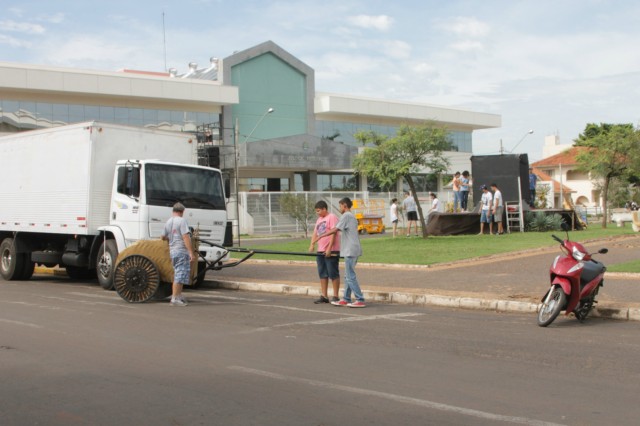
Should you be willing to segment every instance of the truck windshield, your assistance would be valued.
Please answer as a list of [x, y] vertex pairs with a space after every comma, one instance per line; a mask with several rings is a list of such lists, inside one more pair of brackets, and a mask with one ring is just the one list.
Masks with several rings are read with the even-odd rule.
[[146, 201], [148, 205], [163, 206], [170, 206], [179, 201], [188, 208], [225, 210], [225, 202], [220, 172], [213, 169], [207, 169], [158, 164], [146, 164], [145, 171]]

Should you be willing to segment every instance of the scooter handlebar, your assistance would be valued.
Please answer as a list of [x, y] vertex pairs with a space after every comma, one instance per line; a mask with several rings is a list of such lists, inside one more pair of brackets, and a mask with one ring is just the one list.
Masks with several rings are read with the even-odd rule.
[[563, 244], [563, 240], [558, 237], [557, 236], [552, 234], [552, 236], [551, 234], [552, 238], [561, 244]]

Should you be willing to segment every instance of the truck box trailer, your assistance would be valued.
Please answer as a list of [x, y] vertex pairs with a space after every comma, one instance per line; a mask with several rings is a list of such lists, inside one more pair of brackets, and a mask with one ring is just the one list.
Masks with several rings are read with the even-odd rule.
[[[0, 200], [0, 275], [7, 280], [31, 278], [35, 264], [64, 266], [71, 277], [87, 277], [96, 273], [101, 286], [111, 288], [114, 263], [118, 253], [137, 240], [160, 237], [166, 220], [170, 217], [173, 204], [179, 201], [186, 206], [185, 216], [192, 227], [199, 229], [200, 236], [218, 244], [223, 244], [226, 222], [225, 196], [220, 170], [197, 165], [197, 150], [195, 137], [187, 133], [163, 131], [95, 122], [87, 122], [67, 126], [18, 133], [0, 138]], [[201, 253], [208, 261], [219, 259], [220, 249], [202, 246]]]

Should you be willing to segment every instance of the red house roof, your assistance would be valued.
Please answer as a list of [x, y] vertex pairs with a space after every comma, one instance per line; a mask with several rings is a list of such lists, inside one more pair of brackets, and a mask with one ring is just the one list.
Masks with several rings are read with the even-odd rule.
[[543, 159], [538, 161], [531, 164], [532, 167], [536, 167], [538, 168], [542, 167], [546, 168], [559, 166], [560, 164], [569, 166], [578, 164], [576, 158], [578, 154], [584, 151], [589, 148], [583, 147], [576, 147], [574, 146], [560, 153]]

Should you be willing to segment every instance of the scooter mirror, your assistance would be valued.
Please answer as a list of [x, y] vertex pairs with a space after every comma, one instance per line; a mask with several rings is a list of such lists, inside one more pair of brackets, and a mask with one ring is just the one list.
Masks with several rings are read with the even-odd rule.
[[604, 254], [608, 253], [608, 249], [606, 248], [602, 248], [597, 252], [600, 254]]
[[570, 230], [570, 226], [565, 222], [562, 222], [561, 225], [561, 229], [566, 232]]

